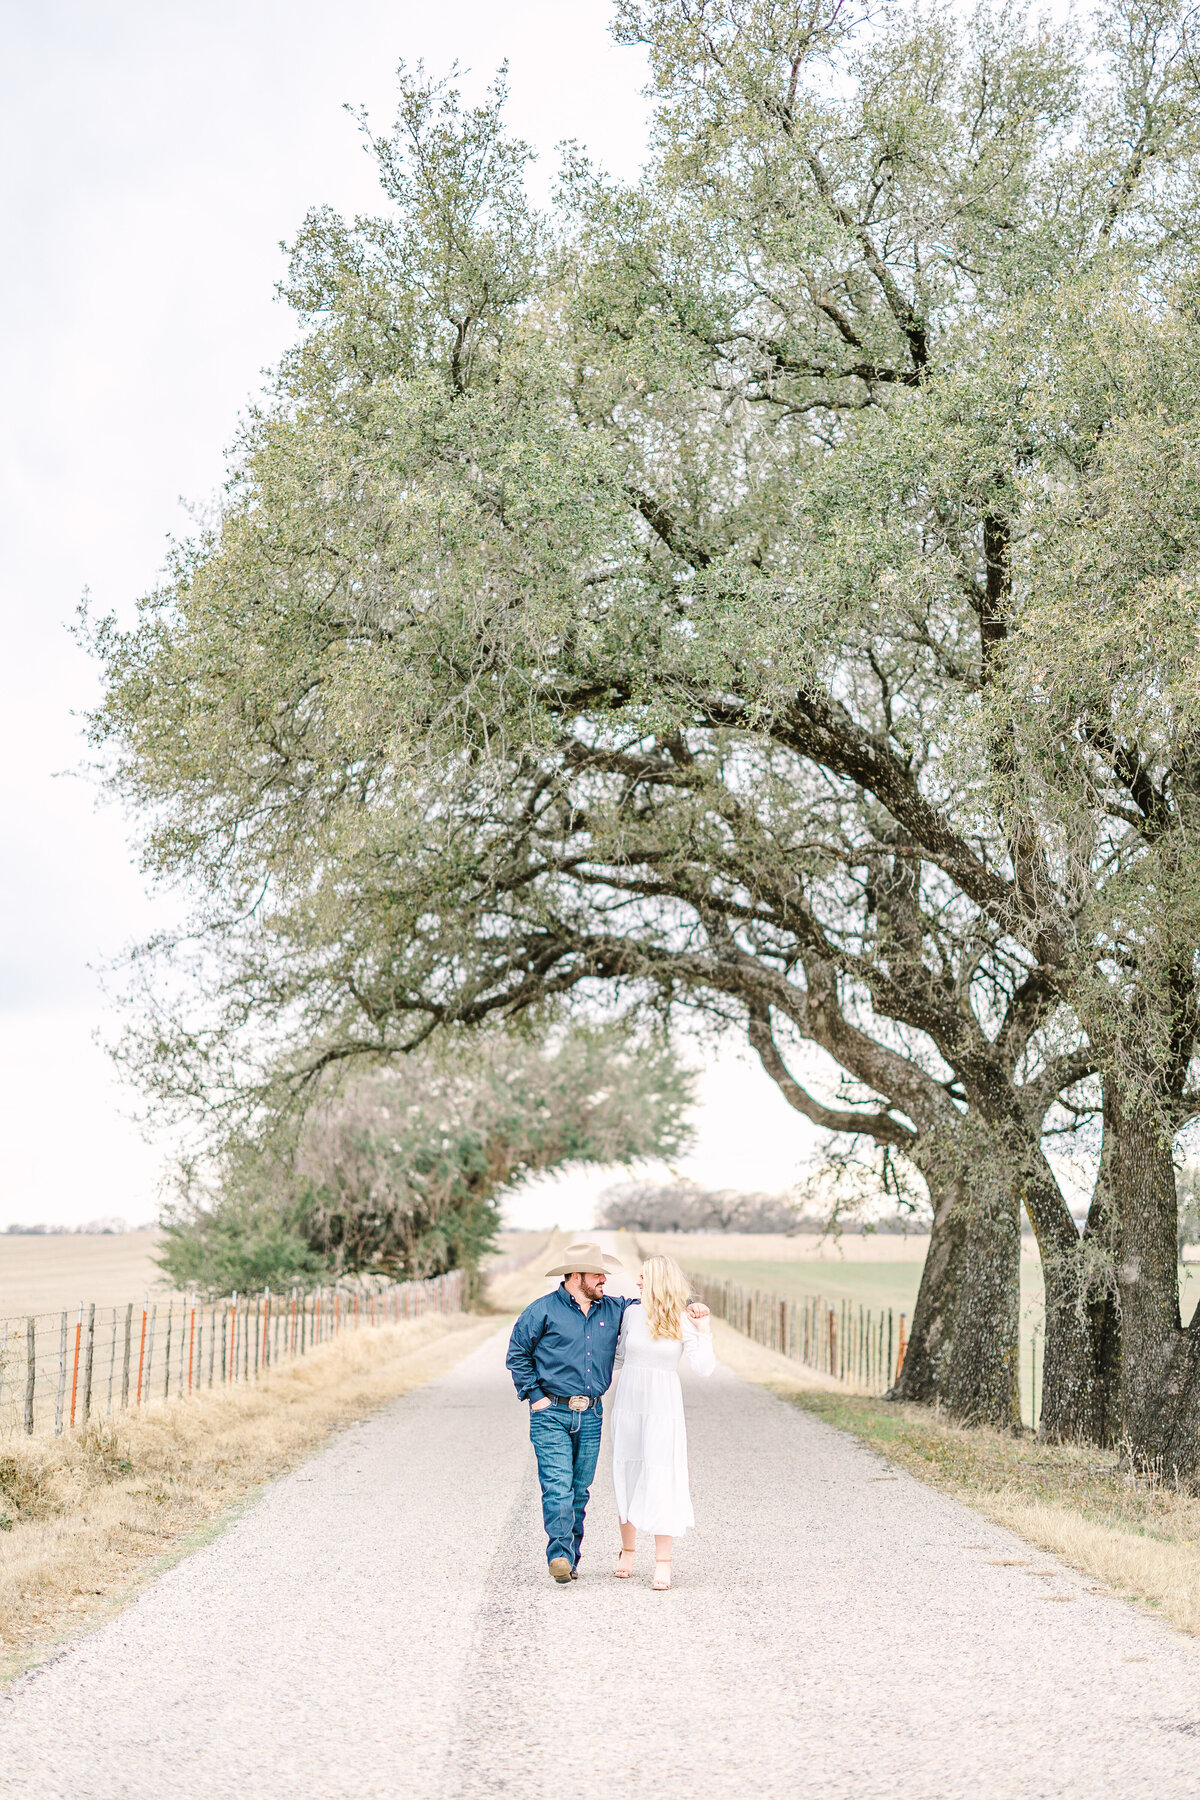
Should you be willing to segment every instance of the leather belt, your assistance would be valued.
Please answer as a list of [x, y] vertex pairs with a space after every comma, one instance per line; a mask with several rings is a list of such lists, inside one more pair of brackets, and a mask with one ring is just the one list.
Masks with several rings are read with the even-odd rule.
[[548, 1393], [547, 1397], [557, 1404], [567, 1406], [571, 1411], [580, 1412], [587, 1410], [595, 1404], [595, 1400], [588, 1396], [561, 1396]]

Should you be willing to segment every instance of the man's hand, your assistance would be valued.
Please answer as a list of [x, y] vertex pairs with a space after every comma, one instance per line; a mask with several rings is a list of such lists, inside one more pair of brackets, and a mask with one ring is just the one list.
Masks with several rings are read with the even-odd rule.
[[531, 1403], [531, 1413], [540, 1412], [550, 1407], [552, 1403], [550, 1399], [545, 1396], [540, 1399]]

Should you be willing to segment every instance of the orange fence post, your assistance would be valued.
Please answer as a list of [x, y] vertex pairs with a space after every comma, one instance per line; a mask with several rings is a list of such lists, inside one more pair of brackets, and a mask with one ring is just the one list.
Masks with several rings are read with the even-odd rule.
[[136, 1400], [136, 1405], [140, 1407], [142, 1395], [143, 1374], [147, 1321], [147, 1309], [148, 1295], [145, 1295], [142, 1312], [139, 1351]]
[[82, 1326], [82, 1315], [83, 1305], [80, 1301], [75, 1335], [70, 1410], [70, 1427], [74, 1428], [75, 1423], [79, 1368]]
[[901, 1313], [899, 1323], [899, 1345], [894, 1379], [898, 1380], [904, 1364], [907, 1345], [906, 1314]]

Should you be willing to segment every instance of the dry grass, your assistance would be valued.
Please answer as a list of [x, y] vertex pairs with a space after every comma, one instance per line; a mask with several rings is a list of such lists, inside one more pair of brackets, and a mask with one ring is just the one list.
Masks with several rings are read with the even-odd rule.
[[875, 1446], [894, 1463], [1103, 1583], [1119, 1596], [1142, 1603], [1181, 1632], [1200, 1636], [1200, 1498], [1132, 1475], [1116, 1455], [1073, 1446], [1053, 1446], [984, 1429], [965, 1429], [917, 1406], [895, 1406], [854, 1394], [717, 1324], [719, 1354], [736, 1372]]
[[267, 1481], [284, 1472], [336, 1430], [374, 1411], [449, 1367], [498, 1328], [496, 1315], [434, 1315], [348, 1334], [267, 1375], [256, 1385], [146, 1409], [62, 1438], [9, 1438], [0, 1446], [0, 1680], [38, 1660], [62, 1636], [112, 1610], [170, 1553], [179, 1554], [210, 1534], [215, 1523]]

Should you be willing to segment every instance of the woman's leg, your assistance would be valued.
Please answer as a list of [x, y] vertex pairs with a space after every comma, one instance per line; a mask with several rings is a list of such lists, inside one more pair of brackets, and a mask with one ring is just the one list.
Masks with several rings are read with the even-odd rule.
[[636, 1528], [628, 1522], [619, 1520], [619, 1525], [622, 1547], [618, 1555], [617, 1565], [613, 1573], [619, 1578], [628, 1578], [633, 1569], [636, 1546]]
[[656, 1564], [652, 1587], [660, 1592], [669, 1588], [671, 1583], [671, 1568], [672, 1540], [671, 1536], [655, 1534], [655, 1545]]

